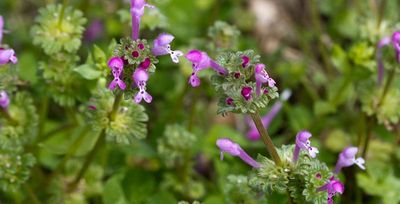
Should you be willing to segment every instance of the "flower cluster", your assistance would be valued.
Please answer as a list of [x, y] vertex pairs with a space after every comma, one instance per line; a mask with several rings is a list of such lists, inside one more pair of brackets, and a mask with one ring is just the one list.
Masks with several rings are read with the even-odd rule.
[[4, 30], [3, 31], [4, 25], [4, 20], [2, 16], [0, 16], [0, 66], [3, 65], [9, 64], [10, 63], [15, 64], [19, 61], [18, 60], [13, 49], [8, 49], [2, 46], [2, 41]]
[[154, 8], [143, 0], [131, 0], [132, 30], [132, 39], [127, 39], [129, 38], [122, 39], [115, 49], [114, 56], [108, 61], [108, 66], [111, 70], [112, 74], [109, 85], [109, 90], [114, 90], [118, 87], [122, 91], [127, 91], [126, 93], [134, 92], [135, 89], [137, 93], [132, 93], [132, 98], [135, 103], [139, 103], [143, 100], [150, 104], [152, 100], [152, 96], [146, 91], [147, 83], [149, 79], [149, 74], [155, 72], [155, 66], [158, 62], [157, 57], [160, 56], [169, 54], [171, 56], [173, 63], [179, 63], [179, 57], [184, 55], [181, 51], [172, 50], [170, 45], [174, 39], [174, 35], [163, 33], [161, 34], [154, 40], [152, 48], [145, 39], [139, 39], [140, 20], [144, 12], [144, 8], [147, 7]]
[[200, 86], [200, 79], [198, 75], [199, 72], [208, 68], [212, 68], [216, 73], [212, 78], [212, 83], [220, 96], [218, 113], [225, 114], [228, 112], [243, 113], [253, 113], [261, 108], [265, 108], [270, 100], [278, 96], [277, 89], [275, 85], [275, 81], [269, 76], [265, 69], [265, 65], [259, 63], [259, 56], [255, 55], [253, 51], [235, 52], [226, 52], [218, 56], [216, 60], [214, 60], [205, 52], [197, 50], [190, 50], [185, 56], [192, 64], [193, 71], [189, 79], [189, 84], [194, 87]]

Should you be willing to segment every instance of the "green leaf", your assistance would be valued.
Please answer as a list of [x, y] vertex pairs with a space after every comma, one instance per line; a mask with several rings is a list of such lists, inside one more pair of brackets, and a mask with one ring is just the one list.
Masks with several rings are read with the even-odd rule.
[[124, 194], [124, 191], [121, 185], [121, 175], [119, 175], [117, 174], [112, 177], [105, 183], [104, 190], [102, 197], [103, 203], [106, 204], [128, 204]]
[[95, 61], [101, 61], [106, 62], [107, 60], [106, 54], [105, 53], [101, 48], [96, 45], [94, 45], [94, 49], [93, 52]]
[[100, 77], [102, 73], [102, 72], [95, 69], [97, 68], [93, 65], [88, 64], [84, 64], [82, 65], [77, 67], [73, 69], [76, 72], [81, 76], [86, 79], [91, 80], [92, 80], [96, 79]]

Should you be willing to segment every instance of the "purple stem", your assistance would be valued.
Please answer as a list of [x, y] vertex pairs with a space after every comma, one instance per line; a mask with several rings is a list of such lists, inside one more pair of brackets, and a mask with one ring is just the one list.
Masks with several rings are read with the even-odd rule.
[[300, 151], [300, 147], [297, 145], [295, 145], [295, 147], [293, 155], [293, 163], [297, 163], [299, 156]]
[[217, 71], [217, 72], [222, 74], [224, 75], [228, 74], [227, 73], [226, 69], [221, 66], [217, 63], [215, 61], [211, 60], [210, 67]]
[[245, 162], [251, 166], [255, 168], [260, 168], [261, 165], [247, 154], [244, 150], [240, 148], [240, 152], [239, 157]]

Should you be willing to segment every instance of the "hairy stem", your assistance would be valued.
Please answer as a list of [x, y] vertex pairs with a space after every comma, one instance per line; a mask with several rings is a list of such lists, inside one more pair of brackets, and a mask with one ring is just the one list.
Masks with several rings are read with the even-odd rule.
[[262, 122], [261, 118], [258, 112], [254, 113], [251, 113], [250, 115], [264, 143], [268, 152], [271, 156], [276, 165], [281, 165], [281, 160], [273, 143], [267, 131], [263, 125]]
[[[106, 134], [106, 129], [104, 128], [100, 133], [100, 134], [96, 142], [94, 147], [89, 153], [86, 157], [86, 158], [82, 167], [73, 181], [70, 185], [70, 189], [68, 190], [74, 190], [79, 182], [82, 178], [86, 172], [93, 160], [96, 154], [101, 148], [105, 142]], [[113, 105], [113, 107], [109, 115], [109, 117], [110, 121], [111, 121], [115, 120], [116, 115], [118, 111], [121, 100], [122, 102], [123, 95], [122, 93], [118, 93], [118, 94], [115, 98]]]
[[[393, 68], [394, 69], [391, 69], [387, 80], [384, 87], [382, 94], [376, 106], [375, 111], [378, 111], [385, 100], [390, 87], [394, 80], [395, 74], [396, 74], [395, 71], [397, 71]], [[371, 137], [371, 132], [372, 118], [370, 118], [367, 127], [367, 132], [364, 145], [363, 148], [362, 157], [365, 158], [368, 148]]]
[[13, 118], [11, 116], [8, 111], [8, 110], [1, 108], [0, 109], [0, 115], [1, 115], [13, 125], [17, 125], [18, 123], [18, 121], [17, 121]]

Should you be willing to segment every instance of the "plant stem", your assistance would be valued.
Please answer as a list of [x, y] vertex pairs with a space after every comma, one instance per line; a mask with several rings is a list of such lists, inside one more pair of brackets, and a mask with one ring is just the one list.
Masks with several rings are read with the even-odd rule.
[[323, 62], [328, 72], [328, 77], [329, 76], [331, 76], [329, 74], [332, 74], [334, 70], [330, 61], [330, 58], [324, 45], [323, 46], [322, 35], [322, 30], [321, 23], [316, 0], [313, 0], [309, 1], [309, 7], [311, 14], [311, 21], [316, 32], [315, 38], [316, 37], [318, 41], [318, 49], [321, 55], [322, 59]]
[[28, 183], [24, 183], [23, 185], [28, 194], [28, 195], [30, 198], [33, 204], [40, 204], [40, 203], [37, 197], [30, 186], [29, 185]]
[[41, 106], [40, 104], [39, 119], [38, 132], [37, 136], [38, 140], [42, 135], [44, 130], [44, 125], [46, 122], [47, 115], [48, 109], [49, 99], [47, 95], [46, 95], [42, 101]]
[[[381, 98], [380, 97], [379, 101], [376, 106], [375, 111], [375, 112], [379, 110], [384, 101], [386, 97], [390, 87], [394, 79], [396, 73], [394, 72], [397, 71], [393, 68], [390, 72], [387, 80], [384, 87]], [[362, 154], [362, 157], [365, 158], [368, 148], [371, 137], [371, 133], [372, 119], [371, 117], [369, 120], [368, 118], [367, 132], [365, 141]]]
[[376, 110], [378, 110], [382, 104], [386, 97], [387, 93], [388, 92], [391, 85], [394, 79], [394, 77], [396, 73], [395, 74], [395, 70], [393, 67], [389, 73], [389, 75], [384, 87], [384, 89], [381, 97], [378, 103], [377, 102]]
[[[89, 153], [86, 157], [86, 158], [82, 167], [73, 181], [70, 185], [69, 191], [70, 190], [71, 191], [75, 189], [77, 185], [84, 175], [92, 162], [94, 158], [94, 157], [101, 147], [105, 142], [106, 134], [106, 128], [104, 128], [100, 133], [100, 134], [96, 142], [94, 147]], [[113, 107], [109, 115], [109, 117], [110, 121], [116, 120], [115, 119], [116, 115], [118, 111], [120, 103], [123, 97], [123, 93], [118, 93], [114, 100]]]
[[105, 135], [106, 137], [105, 129], [103, 129], [100, 134], [96, 142], [94, 147], [89, 153], [86, 157], [86, 158], [82, 167], [77, 175], [71, 185], [71, 190], [75, 189], [75, 188], [86, 172], [93, 160], [97, 152], [103, 144], [105, 141]]
[[7, 110], [2, 108], [0, 108], [0, 114], [5, 118], [13, 125], [17, 125], [18, 124], [18, 120], [17, 122], [14, 118], [13, 119]]
[[387, 3], [387, 1], [386, 0], [382, 0], [380, 5], [378, 6], [376, 7], [378, 7], [377, 10], [378, 10], [377, 15], [378, 15], [377, 20], [377, 28], [378, 30], [380, 26], [384, 15], [385, 10]]
[[63, 0], [63, 2], [60, 14], [58, 21], [58, 27], [61, 28], [62, 21], [64, 17], [65, 10], [66, 6], [67, 8], [68, 0]]
[[262, 122], [261, 118], [258, 112], [254, 113], [251, 113], [250, 115], [264, 143], [268, 152], [271, 156], [276, 165], [281, 165], [281, 160], [271, 139], [267, 131], [263, 125]]
[[87, 126], [79, 135], [77, 139], [72, 143], [68, 151], [62, 160], [57, 166], [56, 168], [56, 172], [60, 171], [61, 170], [65, 167], [66, 162], [68, 161], [71, 156], [73, 156], [81, 145], [81, 144], [84, 140], [85, 136], [90, 129]]

